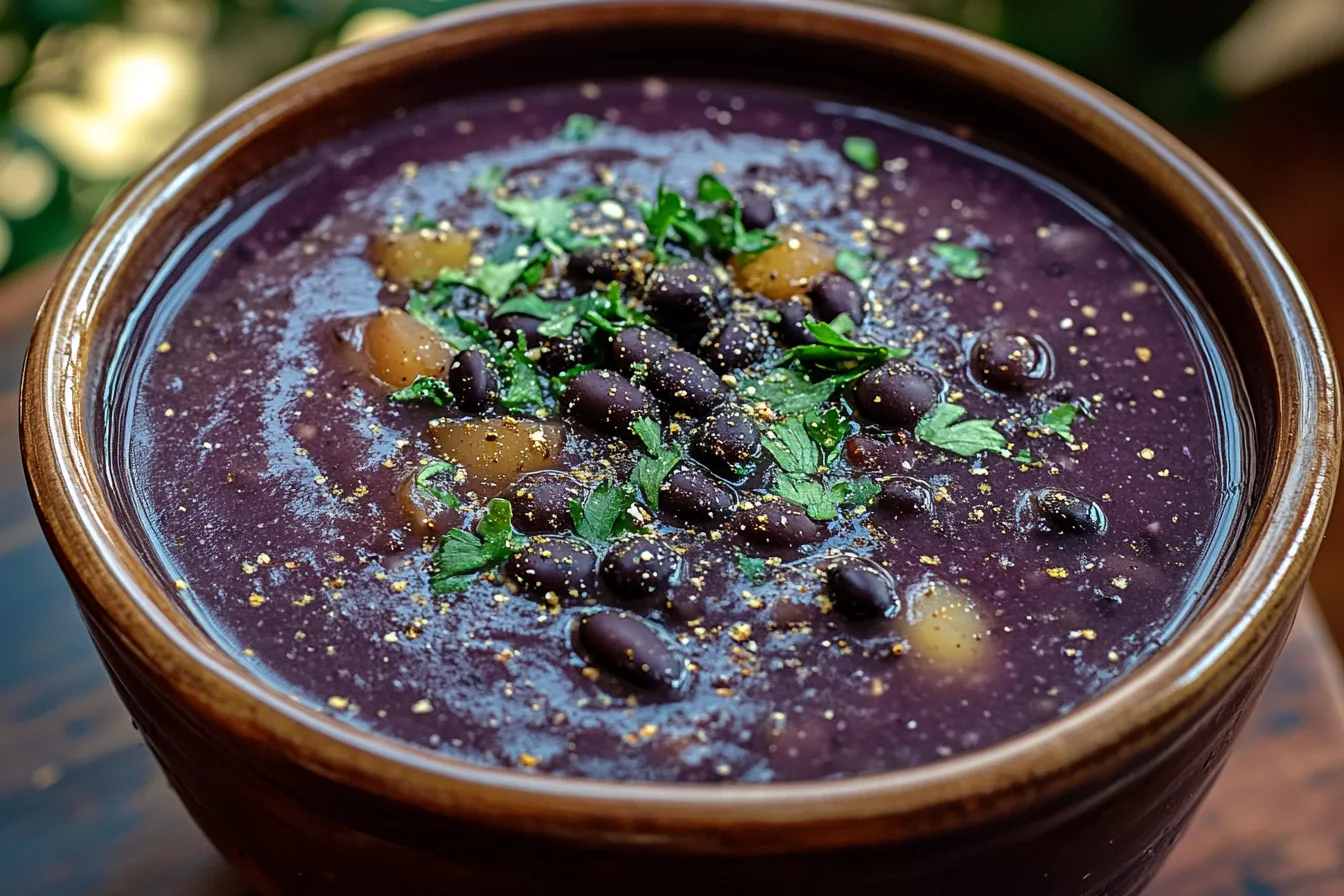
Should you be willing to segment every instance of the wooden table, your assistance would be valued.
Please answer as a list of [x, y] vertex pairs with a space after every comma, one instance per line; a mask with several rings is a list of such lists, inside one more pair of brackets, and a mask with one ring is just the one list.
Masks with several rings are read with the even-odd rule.
[[[196, 829], [174, 797], [106, 680], [56, 563], [45, 546], [27, 498], [18, 452], [16, 389], [29, 326], [51, 268], [42, 266], [0, 288], [0, 583], [0, 784], [0, 896], [39, 894], [79, 896], [225, 896], [247, 892]], [[1314, 603], [1305, 606], [1268, 690], [1215, 790], [1149, 896], [1325, 896], [1344, 891], [1344, 675]]]

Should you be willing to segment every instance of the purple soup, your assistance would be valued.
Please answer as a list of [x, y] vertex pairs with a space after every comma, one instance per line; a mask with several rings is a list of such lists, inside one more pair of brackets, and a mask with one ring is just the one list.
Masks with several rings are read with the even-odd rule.
[[110, 467], [168, 587], [236, 660], [301, 702], [345, 723], [454, 758], [540, 773], [656, 781], [787, 781], [903, 769], [991, 745], [1069, 712], [1151, 657], [1200, 605], [1239, 530], [1249, 437], [1237, 375], [1198, 299], [1150, 246], [1048, 176], [975, 144], [974, 136], [795, 92], [652, 80], [536, 88], [399, 112], [381, 124], [311, 149], [239, 190], [163, 265], [114, 359], [108, 407]]

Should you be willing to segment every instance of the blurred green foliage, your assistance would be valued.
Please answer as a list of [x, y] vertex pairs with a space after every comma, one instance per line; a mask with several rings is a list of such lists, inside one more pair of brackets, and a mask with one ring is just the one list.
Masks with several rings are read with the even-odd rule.
[[[75, 239], [107, 196], [186, 127], [249, 88], [292, 65], [350, 39], [473, 2], [469, 0], [7, 0], [0, 0], [0, 271], [8, 271], [60, 249]], [[1206, 49], [1249, 7], [1251, 0], [911, 0], [881, 3], [954, 21], [1039, 53], [1100, 83], [1159, 118], [1170, 121], [1216, 113], [1221, 97], [1204, 72]]]

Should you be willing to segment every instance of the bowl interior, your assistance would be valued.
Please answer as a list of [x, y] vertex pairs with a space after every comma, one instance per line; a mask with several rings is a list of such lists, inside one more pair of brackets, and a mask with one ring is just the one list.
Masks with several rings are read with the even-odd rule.
[[[1021, 788], [1089, 753], [1117, 761], [1163, 735], [1158, 727], [1115, 750], [1118, 734], [1197, 695], [1234, 647], [1251, 650], [1270, 636], [1247, 621], [1288, 612], [1285, 582], [1301, 579], [1321, 524], [1320, 499], [1333, 484], [1333, 370], [1303, 288], [1257, 220], [1221, 182], [1170, 138], [1096, 89], [1017, 52], [942, 26], [866, 10], [800, 2], [569, 3], [492, 4], [421, 26], [401, 37], [320, 60], [261, 89], [193, 134], [106, 212], [62, 274], [39, 327], [25, 391], [25, 437], [36, 496], [56, 540], [123, 637], [150, 656], [165, 676], [179, 676], [183, 698], [220, 713], [267, 713], [257, 726], [285, 737], [320, 737], [312, 755], [356, 781], [382, 781], [386, 773], [351, 757], [375, 754], [421, 776], [405, 779], [408, 799], [432, 804], [444, 777], [565, 798], [651, 799], [650, 807], [679, 803], [687, 812], [715, 801], [734, 812], [768, 812], [770, 804], [824, 790], [838, 798], [882, 791], [910, 806], [995, 788]], [[755, 82], [804, 88], [966, 130], [974, 140], [1041, 167], [1137, 234], [1210, 310], [1245, 376], [1255, 447], [1247, 537], [1229, 561], [1225, 590], [1173, 644], [1122, 683], [1072, 714], [1008, 743], [929, 767], [848, 782], [769, 786], [770, 795], [735, 798], [684, 785], [667, 788], [539, 779], [504, 770], [479, 769], [366, 737], [292, 704], [246, 674], [203, 636], [134, 552], [137, 533], [121, 531], [98, 460], [108, 424], [101, 403], [110, 358], [142, 292], [185, 236], [238, 187], [315, 143], [407, 107], [483, 90], [551, 82], [647, 75]], [[845, 812], [841, 801], [809, 812]]]

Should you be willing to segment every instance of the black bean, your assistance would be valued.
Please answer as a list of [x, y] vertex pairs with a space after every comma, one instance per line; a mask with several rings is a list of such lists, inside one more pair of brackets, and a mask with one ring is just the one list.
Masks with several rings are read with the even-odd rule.
[[759, 428], [753, 419], [739, 409], [727, 408], [709, 416], [693, 430], [690, 439], [690, 451], [694, 457], [717, 471], [735, 473], [760, 455], [761, 446]]
[[491, 317], [488, 323], [488, 327], [500, 340], [505, 342], [516, 341], [520, 334], [525, 337], [528, 345], [533, 348], [540, 343], [541, 338], [538, 331], [543, 321], [538, 318], [523, 314], [510, 313], [503, 315]]
[[917, 479], [902, 476], [891, 479], [881, 483], [881, 490], [877, 499], [878, 506], [899, 516], [914, 515], [928, 512], [932, 506], [932, 490], [929, 485]]
[[1037, 530], [1043, 534], [1062, 535], [1085, 535], [1100, 534], [1106, 530], [1107, 520], [1104, 511], [1094, 502], [1067, 491], [1047, 488], [1030, 493], [1027, 502]]
[[604, 584], [622, 600], [633, 600], [662, 594], [679, 580], [683, 564], [680, 555], [664, 542], [642, 537], [633, 537], [613, 545], [600, 565], [600, 576]]
[[883, 569], [869, 562], [855, 558], [846, 558], [831, 566], [827, 574], [830, 598], [836, 609], [850, 619], [861, 620], [881, 618], [893, 615], [898, 609], [895, 587], [890, 575]]
[[493, 407], [499, 399], [500, 383], [487, 353], [479, 349], [468, 349], [458, 353], [450, 367], [447, 376], [447, 384], [459, 409], [468, 413], [481, 413]]
[[508, 559], [502, 569], [505, 576], [516, 584], [522, 592], [531, 596], [551, 601], [584, 600], [592, 594], [596, 586], [595, 570], [598, 559], [586, 545], [563, 538], [540, 537], [535, 539], [523, 550]]
[[642, 261], [631, 253], [609, 246], [601, 246], [581, 249], [571, 256], [566, 267], [566, 277], [581, 291], [597, 286], [603, 286], [615, 281], [628, 282], [642, 265]]
[[1052, 359], [1049, 348], [1039, 337], [1003, 330], [993, 330], [981, 335], [971, 352], [971, 374], [988, 389], [1003, 392], [1023, 392], [1033, 388], [1051, 376]]
[[943, 391], [943, 384], [940, 377], [931, 371], [900, 361], [892, 361], [860, 378], [855, 394], [859, 410], [867, 419], [881, 426], [894, 429], [911, 429], [939, 401]]
[[748, 540], [760, 544], [794, 547], [818, 541], [825, 537], [825, 529], [809, 518], [802, 507], [786, 500], [763, 500], [739, 511], [736, 526]]
[[623, 612], [604, 610], [585, 615], [579, 621], [577, 635], [578, 644], [590, 662], [638, 686], [656, 691], [673, 692], [679, 689], [686, 675], [685, 665], [648, 624], [638, 617]]
[[642, 364], [647, 366], [650, 361], [671, 351], [676, 348], [674, 341], [661, 331], [647, 327], [628, 327], [620, 330], [611, 340], [613, 366], [627, 377], [635, 373], [635, 365]]
[[811, 288], [808, 294], [812, 301], [812, 309], [814, 317], [829, 324], [842, 314], [846, 314], [856, 324], [862, 324], [866, 315], [865, 298], [861, 289], [847, 277], [838, 273], [826, 273], [821, 276]]
[[749, 190], [742, 193], [739, 198], [742, 224], [747, 230], [759, 230], [768, 228], [775, 221], [776, 215], [773, 199], [769, 196], [757, 190]]
[[[587, 343], [582, 334], [577, 330], [566, 337], [558, 337], [541, 340], [539, 357], [537, 362], [539, 367], [548, 374], [554, 375], [570, 369], [584, 362], [587, 352]], [[535, 344], [529, 339], [529, 345]]]
[[659, 268], [650, 279], [645, 294], [645, 305], [647, 312], [668, 329], [676, 333], [698, 336], [706, 332], [715, 316], [721, 311], [722, 282], [712, 267], [704, 262], [690, 261]]
[[713, 326], [700, 343], [699, 354], [704, 357], [710, 366], [722, 374], [751, 366], [763, 358], [769, 346], [769, 337], [765, 324], [757, 318], [736, 317], [725, 320]]
[[651, 359], [647, 364], [646, 385], [669, 409], [696, 416], [702, 416], [723, 402], [728, 397], [728, 390], [722, 380], [702, 360], [678, 348]]
[[572, 530], [574, 524], [570, 506], [570, 501], [580, 501], [582, 492], [578, 482], [568, 474], [558, 471], [542, 471], [522, 477], [513, 484], [508, 493], [513, 509], [513, 525], [517, 530], [526, 534], [546, 534]]
[[777, 309], [780, 319], [776, 327], [776, 331], [781, 341], [785, 344], [791, 346], [817, 344], [817, 338], [805, 324], [807, 320], [816, 320], [802, 303], [795, 299], [778, 302]]
[[656, 413], [652, 403], [644, 390], [623, 377], [609, 371], [585, 371], [572, 378], [566, 386], [563, 398], [566, 409], [574, 418], [600, 432], [623, 438], [631, 437], [631, 424], [638, 418], [656, 418]]
[[696, 522], [717, 521], [727, 520], [736, 501], [734, 494], [703, 471], [683, 464], [670, 474], [659, 489], [659, 509], [677, 519]]

